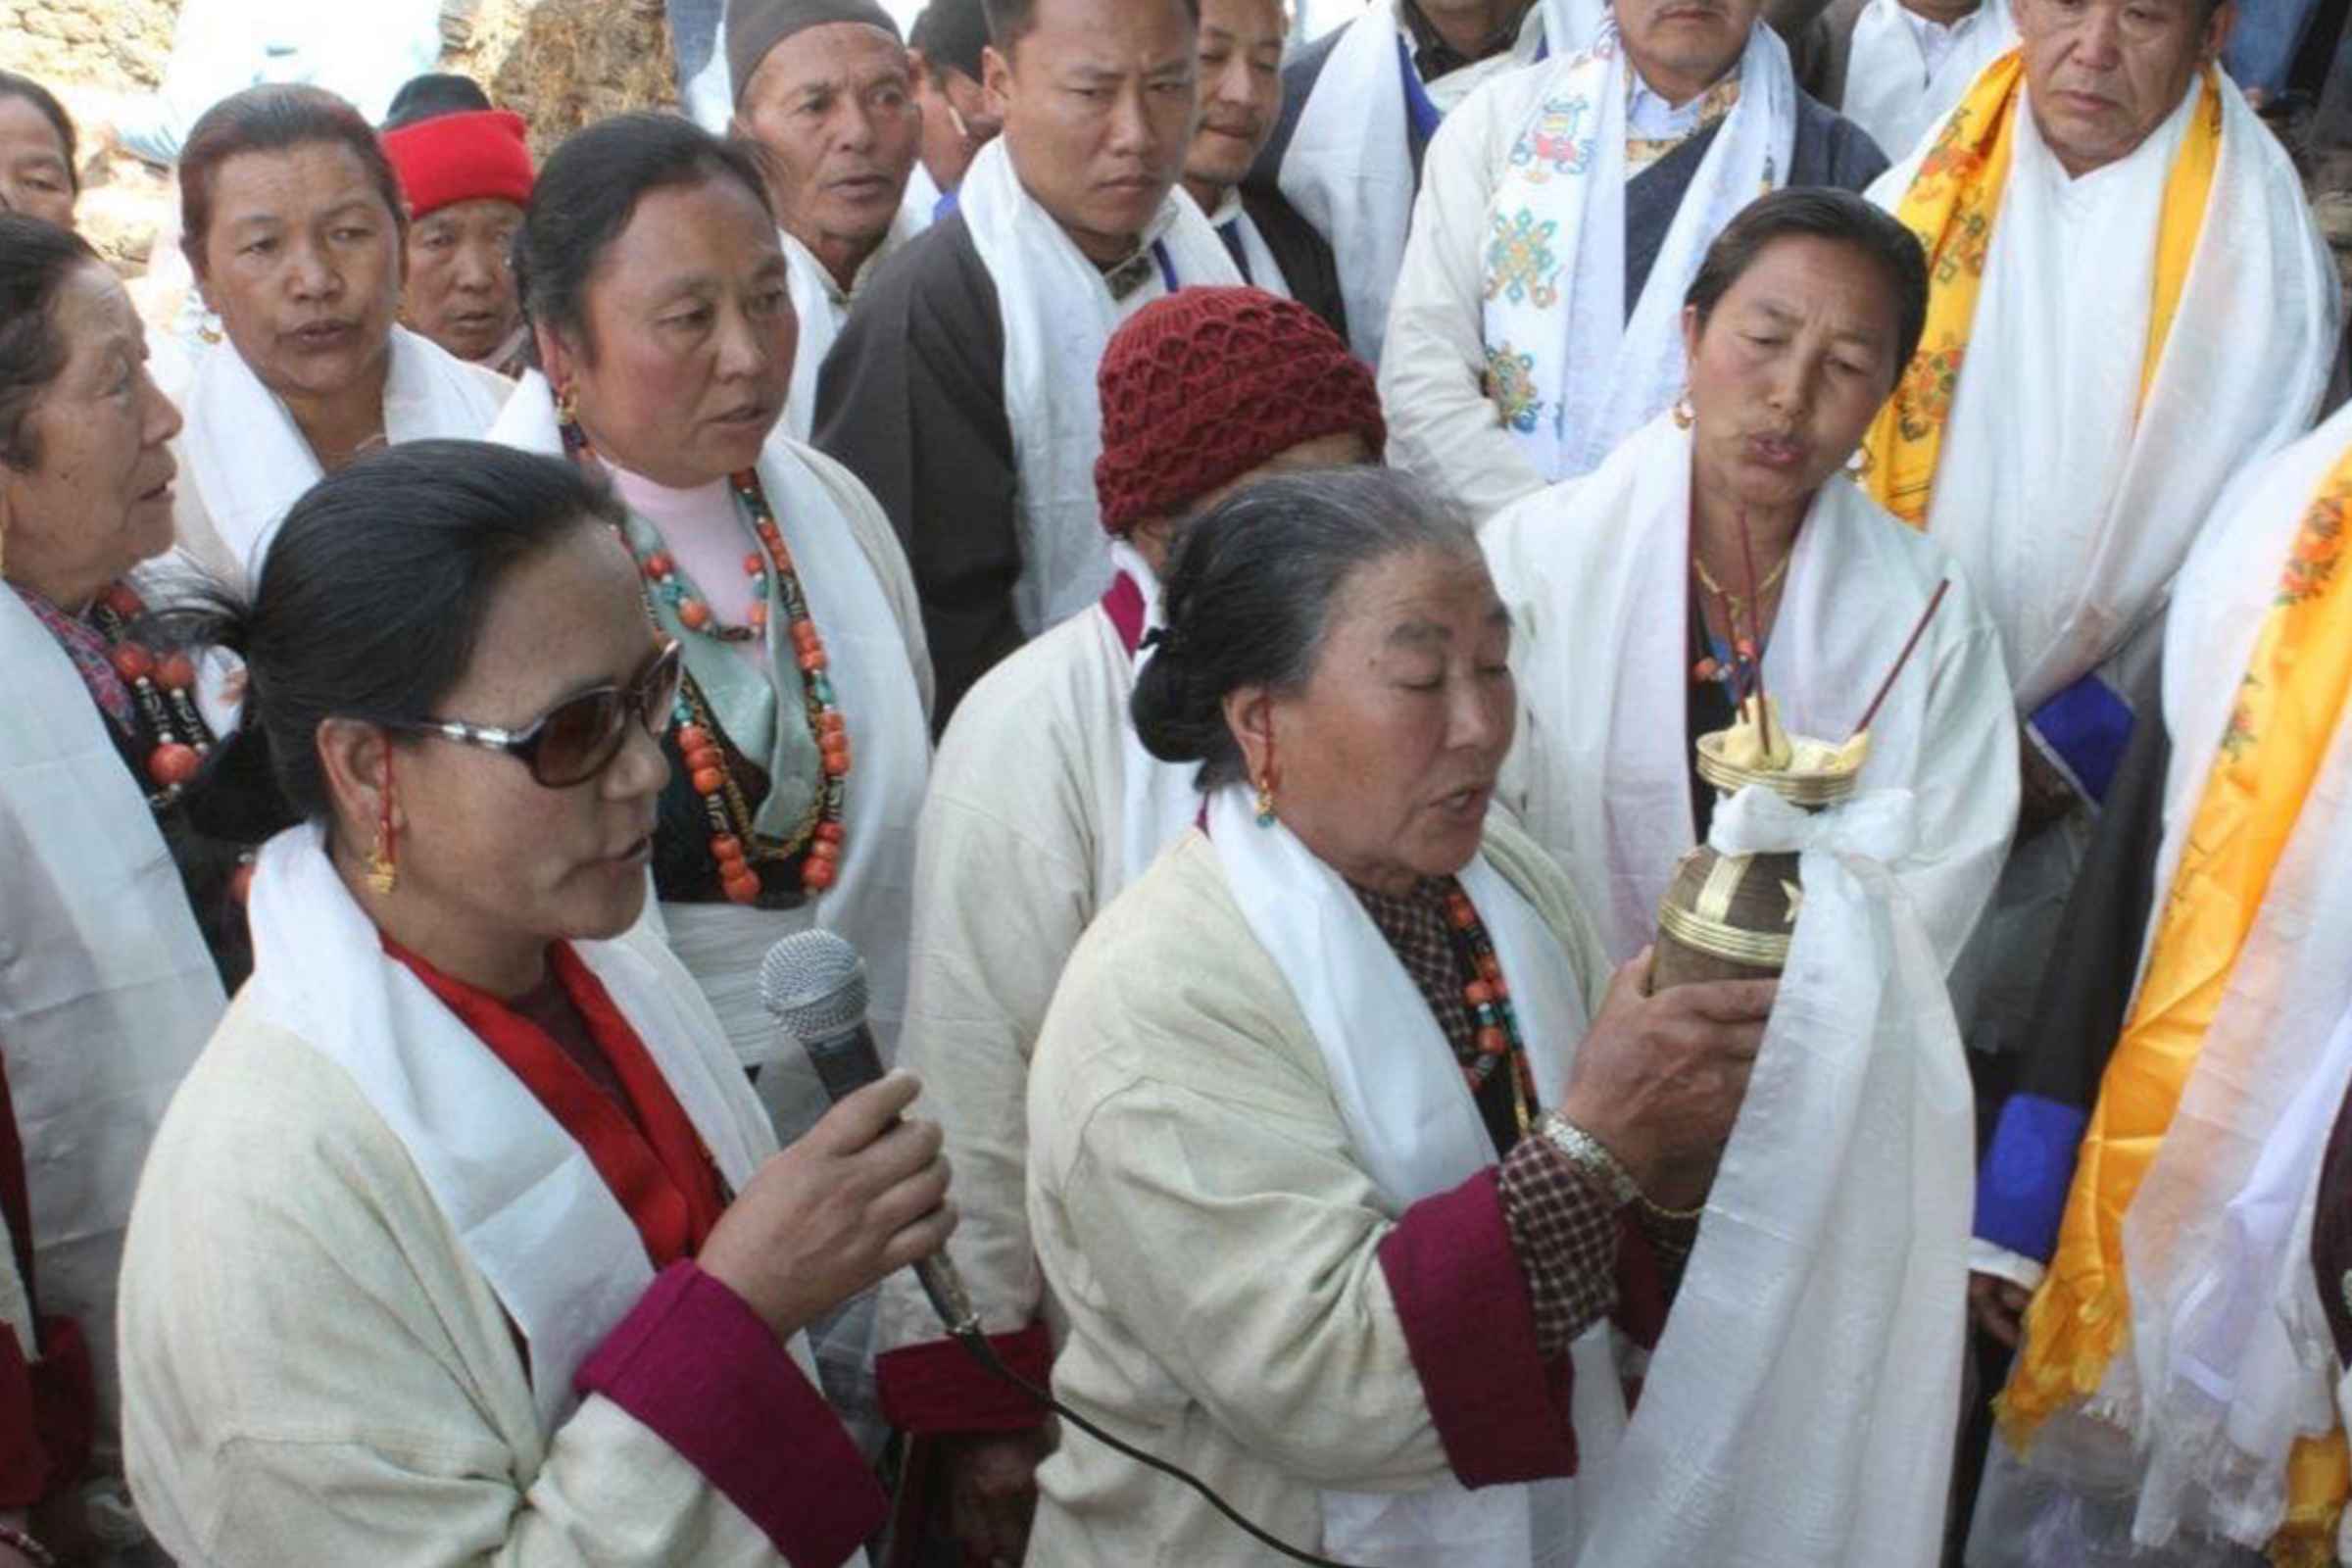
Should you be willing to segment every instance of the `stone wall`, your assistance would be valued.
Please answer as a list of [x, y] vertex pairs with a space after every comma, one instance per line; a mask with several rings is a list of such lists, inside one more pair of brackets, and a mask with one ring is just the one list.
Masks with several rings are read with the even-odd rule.
[[[618, 109], [669, 105], [673, 70], [660, 0], [443, 0], [441, 69], [473, 76], [504, 107], [514, 107], [531, 122], [533, 148], [541, 158], [571, 129]], [[58, 91], [77, 117], [109, 112], [109, 100], [154, 89], [169, 60], [180, 0], [0, 0], [0, 67], [33, 76]], [[168, 220], [175, 193], [170, 176], [127, 156], [97, 152], [85, 159], [77, 220], [84, 233], [127, 278], [144, 274], [159, 232], [173, 232]], [[142, 309], [168, 310], [177, 298], [141, 299]], [[320, 4], [366, 3], [362, 0], [316, 0]]]
[[160, 80], [169, 52], [179, 0], [0, 0], [0, 67], [32, 75], [54, 86], [74, 85], [124, 91], [152, 86]]

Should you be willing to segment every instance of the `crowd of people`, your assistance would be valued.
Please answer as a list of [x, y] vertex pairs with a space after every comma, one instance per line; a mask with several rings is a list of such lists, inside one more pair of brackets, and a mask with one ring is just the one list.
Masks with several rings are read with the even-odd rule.
[[[0, 72], [0, 1564], [1071, 1564], [1338, 1562], [1372, 1568], [2223, 1565], [2352, 1561], [2352, 334], [2298, 168], [2230, 66], [2286, 55], [2275, 17], [2235, 46], [2236, 0], [1391, 0], [1304, 44], [1281, 0], [935, 0], [907, 32], [872, 0], [726, 0], [677, 51], [687, 108], [604, 118], [534, 160], [525, 121], [415, 48], [409, 9], [257, 42], [191, 8], [162, 95], [84, 124], [41, 82]], [[187, 308], [150, 321], [74, 222], [93, 140], [173, 169]], [[854, 948], [880, 1076], [850, 1089], [779, 1021], [766, 956], [819, 937]]]

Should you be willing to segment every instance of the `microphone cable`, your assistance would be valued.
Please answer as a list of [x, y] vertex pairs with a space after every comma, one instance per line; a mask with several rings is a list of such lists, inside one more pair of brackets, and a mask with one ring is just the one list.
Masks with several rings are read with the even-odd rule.
[[1196, 1492], [1230, 1522], [1263, 1545], [1292, 1560], [1317, 1568], [1355, 1568], [1291, 1545], [1247, 1518], [1200, 1479], [1177, 1465], [1129, 1445], [1074, 1411], [1007, 1366], [975, 1323], [951, 1327], [951, 1334], [984, 1368], [1053, 1413], [1122, 1455], [1179, 1481]]

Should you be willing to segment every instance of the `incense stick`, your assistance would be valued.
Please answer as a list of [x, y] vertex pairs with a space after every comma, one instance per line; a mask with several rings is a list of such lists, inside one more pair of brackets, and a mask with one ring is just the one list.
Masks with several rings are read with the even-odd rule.
[[1746, 699], [1746, 683], [1742, 667], [1745, 662], [1739, 653], [1740, 635], [1738, 619], [1728, 593], [1718, 589], [1716, 595], [1727, 631], [1726, 647], [1730, 657], [1727, 673], [1735, 707], [1735, 717]]
[[1762, 669], [1763, 642], [1761, 631], [1761, 609], [1750, 534], [1745, 512], [1742, 508], [1738, 514], [1746, 582], [1753, 668], [1753, 693], [1756, 703], [1759, 737], [1764, 757], [1772, 757], [1772, 742], [1769, 711]]
[[1865, 733], [1938, 610], [1950, 586], [1950, 580], [1946, 578], [1940, 582], [1925, 611], [1911, 632], [1896, 661], [1884, 679], [1853, 732], [1854, 737]]

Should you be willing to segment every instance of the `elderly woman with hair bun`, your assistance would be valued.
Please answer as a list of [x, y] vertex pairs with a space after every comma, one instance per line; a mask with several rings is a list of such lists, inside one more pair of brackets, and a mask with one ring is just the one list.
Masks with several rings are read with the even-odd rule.
[[[1533, 1566], [1572, 1547], [1579, 1447], [1599, 1454], [1625, 1410], [1609, 1321], [1654, 1343], [1701, 1197], [1673, 1174], [1727, 1137], [1775, 991], [1770, 981], [1719, 982], [1645, 997], [1647, 956], [1611, 975], [1569, 881], [1489, 807], [1516, 720], [1508, 621], [1467, 520], [1413, 480], [1374, 468], [1262, 479], [1189, 525], [1161, 590], [1166, 635], [1136, 680], [1134, 721], [1152, 756], [1195, 767], [1206, 816], [1111, 904], [1077, 944], [1046, 1019], [1031, 1067], [1029, 1210], [1044, 1275], [1069, 1319], [1054, 1390], [1077, 1412], [1193, 1472], [1273, 1535], [1348, 1562]], [[1032, 1562], [1272, 1562], [1194, 1494], [1075, 1435], [1042, 1468]]]
[[271, 535], [293, 502], [320, 478], [375, 447], [417, 439], [478, 437], [489, 427], [512, 385], [492, 370], [458, 360], [426, 338], [398, 325], [408, 215], [398, 179], [371, 126], [344, 100], [316, 86], [269, 85], [248, 88], [215, 104], [194, 123], [180, 152], [181, 246], [205, 303], [220, 318], [226, 342], [201, 357], [186, 397], [178, 536], [183, 551], [216, 578], [240, 587], [257, 574]]
[[[225, 714], [198, 690], [199, 661], [155, 639], [144, 606], [143, 564], [171, 549], [176, 411], [149, 377], [146, 334], [120, 280], [78, 235], [29, 216], [0, 215], [0, 1202], [10, 1246], [0, 1246], [0, 1565], [15, 1568], [12, 1511], [41, 1503], [31, 1527], [64, 1548], [81, 1512], [117, 1525], [115, 1544], [137, 1534], [134, 1520], [104, 1497], [115, 1461], [115, 1281], [139, 1166], [169, 1098], [248, 967], [237, 846], [201, 828], [187, 793]], [[99, 1453], [88, 1509], [70, 1506], [95, 1437]]]

